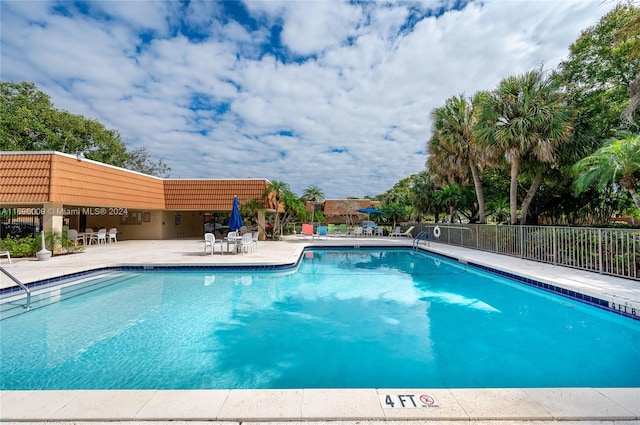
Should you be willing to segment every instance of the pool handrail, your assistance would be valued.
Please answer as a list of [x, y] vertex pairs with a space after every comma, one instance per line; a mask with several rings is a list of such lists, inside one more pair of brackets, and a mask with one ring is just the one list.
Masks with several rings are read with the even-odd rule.
[[26, 298], [26, 304], [22, 307], [26, 309], [30, 308], [31, 298], [31, 290], [5, 269], [2, 267], [0, 267], [0, 271], [3, 273], [19, 286], [21, 288], [25, 291], [27, 295]]
[[414, 237], [412, 245], [415, 250], [418, 246], [420, 241], [423, 240], [425, 241], [427, 246], [429, 246], [430, 238], [430, 233], [426, 231], [421, 231]]

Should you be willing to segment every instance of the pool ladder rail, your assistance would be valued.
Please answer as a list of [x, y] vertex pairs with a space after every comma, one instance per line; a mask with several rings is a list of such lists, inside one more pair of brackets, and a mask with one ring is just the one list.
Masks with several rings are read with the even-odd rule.
[[26, 302], [24, 306], [23, 304], [23, 308], [28, 309], [30, 308], [31, 302], [31, 290], [5, 269], [2, 267], [0, 267], [0, 271], [8, 277], [26, 292]]
[[424, 241], [426, 246], [429, 246], [430, 238], [430, 233], [426, 231], [420, 231], [413, 240], [412, 247], [413, 245], [413, 249], [417, 249], [420, 242], [420, 241]]

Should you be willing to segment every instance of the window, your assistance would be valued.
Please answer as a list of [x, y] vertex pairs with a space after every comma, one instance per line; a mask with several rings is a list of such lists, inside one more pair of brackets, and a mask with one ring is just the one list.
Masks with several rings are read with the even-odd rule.
[[121, 214], [121, 224], [141, 224], [143, 221], [143, 213], [138, 211], [130, 211], [125, 214]]

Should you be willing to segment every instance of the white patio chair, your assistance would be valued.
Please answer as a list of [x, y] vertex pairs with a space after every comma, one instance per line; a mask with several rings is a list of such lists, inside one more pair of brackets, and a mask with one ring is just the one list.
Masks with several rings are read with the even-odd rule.
[[253, 231], [252, 234], [252, 238], [254, 245], [255, 252], [258, 252], [258, 246], [259, 232], [257, 231]]
[[365, 230], [365, 236], [370, 237], [374, 236], [373, 235], [374, 229], [371, 227], [367, 227]]
[[242, 252], [247, 253], [248, 253], [250, 249], [253, 253], [254, 248], [253, 237], [251, 233], [245, 233], [242, 237], [241, 244]]
[[238, 251], [241, 246], [241, 238], [238, 232], [236, 231], [232, 231], [227, 234], [227, 235], [225, 239], [227, 242], [227, 252], [231, 252], [231, 245], [233, 245], [233, 251], [234, 253], [238, 252]]
[[90, 241], [89, 244], [92, 244], [94, 240], [97, 244], [107, 243], [107, 237], [106, 239], [107, 234], [107, 230], [105, 229], [101, 229], [96, 233], [91, 235]]
[[354, 237], [358, 237], [363, 236], [364, 232], [364, 231], [363, 227], [360, 226], [356, 228], [353, 235]]
[[117, 242], [117, 228], [110, 228], [107, 237], [107, 242]]
[[401, 233], [401, 228], [400, 226], [396, 226], [394, 230], [387, 236], [392, 237], [399, 236], [397, 237], [403, 236], [402, 231]]
[[222, 255], [223, 249], [222, 244], [222, 240], [220, 240], [216, 241], [215, 235], [212, 233], [205, 233], [204, 238], [204, 253], [206, 256], [207, 252], [207, 250], [210, 246], [211, 250], [211, 254], [212, 256], [215, 252], [215, 246], [216, 242], [219, 242], [220, 246], [220, 251]]
[[78, 241], [78, 231], [74, 229], [69, 229], [67, 232], [67, 241], [70, 242], [72, 241], [76, 243], [77, 245]]

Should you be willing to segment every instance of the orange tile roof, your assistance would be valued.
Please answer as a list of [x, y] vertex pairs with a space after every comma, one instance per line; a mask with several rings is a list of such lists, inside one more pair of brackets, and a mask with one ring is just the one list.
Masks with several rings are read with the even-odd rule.
[[51, 155], [32, 154], [24, 155], [6, 155], [0, 154], [0, 203], [7, 202], [39, 203], [49, 201], [49, 196], [51, 160]]
[[265, 179], [223, 180], [197, 180], [163, 179], [84, 159], [79, 160], [74, 156], [57, 152], [0, 152], [0, 203], [27, 204], [53, 202], [76, 206], [94, 206], [182, 210], [229, 211], [232, 205], [233, 196], [237, 195], [241, 203], [252, 198], [260, 203], [262, 195], [269, 182]]
[[168, 179], [164, 180], [165, 208], [169, 210], [192, 210], [225, 211], [231, 210], [233, 199], [236, 195], [241, 204], [251, 198], [261, 203], [264, 191], [268, 184], [268, 180], [260, 179], [228, 180], [202, 180]]
[[52, 159], [53, 164], [51, 179], [52, 180], [50, 201], [82, 206], [96, 205], [113, 207], [146, 208], [160, 209], [164, 208], [164, 196], [162, 179], [99, 163], [86, 161], [59, 155], [54, 155]]

